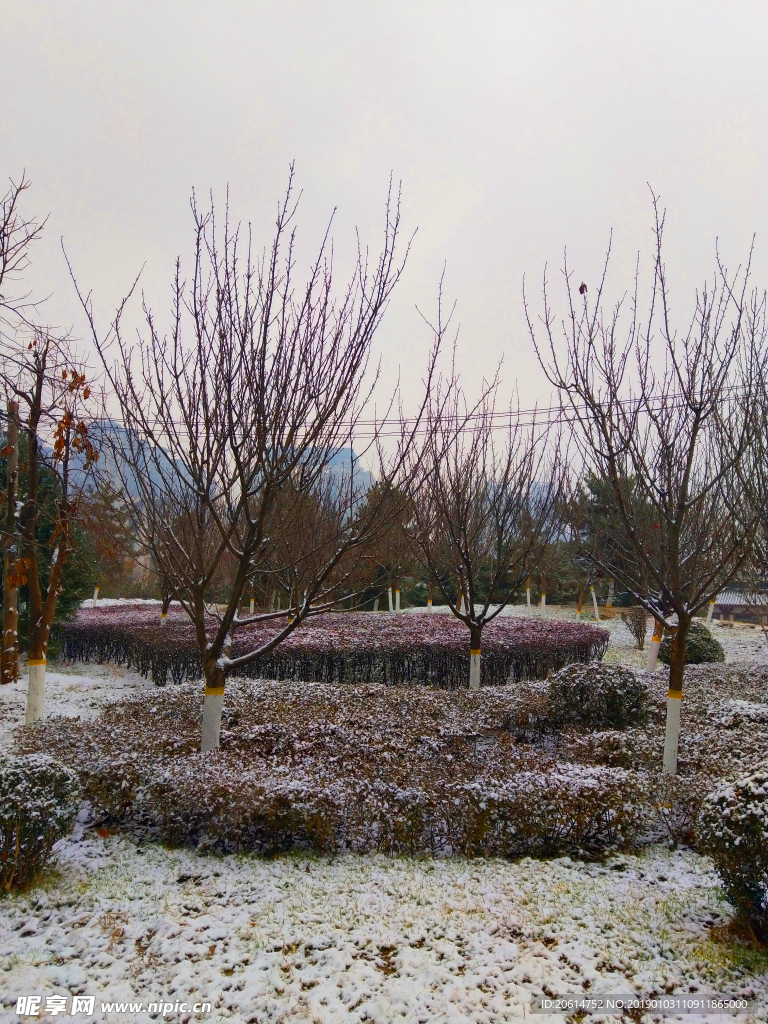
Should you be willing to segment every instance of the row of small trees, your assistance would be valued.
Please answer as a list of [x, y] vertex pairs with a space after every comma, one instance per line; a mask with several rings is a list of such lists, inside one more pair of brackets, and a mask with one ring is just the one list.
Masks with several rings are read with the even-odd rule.
[[[718, 258], [716, 280], [698, 293], [692, 320], [681, 330], [673, 327], [663, 258], [663, 214], [655, 198], [656, 248], [647, 317], [641, 318], [637, 279], [628, 306], [604, 310], [605, 271], [591, 301], [586, 283], [576, 289], [564, 265], [565, 313], [556, 315], [545, 278], [540, 317], [527, 313], [532, 342], [561, 402], [557, 410], [499, 409], [497, 377], [484, 385], [479, 401], [468, 400], [455, 374], [436, 370], [452, 317], [443, 317], [441, 289], [418, 413], [406, 420], [393, 393], [380, 417], [366, 420], [377, 375], [369, 364], [375, 335], [408, 256], [400, 238], [399, 196], [387, 195], [382, 245], [375, 257], [360, 247], [355, 271], [339, 292], [326, 236], [306, 281], [296, 281], [294, 250], [296, 206], [291, 175], [270, 246], [260, 257], [253, 253], [250, 233], [192, 203], [196, 244], [188, 283], [176, 264], [173, 314], [166, 330], [145, 305], [145, 330], [135, 345], [126, 340], [122, 324], [128, 295], [106, 332], [96, 324], [88, 298], [79, 292], [122, 424], [93, 429], [70, 413], [66, 399], [57, 427], [62, 486], [72, 486], [63, 461], [85, 443], [84, 470], [93, 474], [97, 453], [110, 487], [116, 481], [132, 544], [158, 575], [166, 601], [173, 595], [193, 623], [205, 674], [203, 750], [217, 747], [226, 677], [274, 648], [310, 615], [355, 604], [383, 582], [381, 548], [387, 549], [387, 574], [401, 576], [407, 558], [415, 558], [424, 577], [469, 629], [470, 687], [480, 686], [482, 631], [556, 544], [568, 540], [585, 574], [615, 578], [673, 637], [665, 769], [675, 772], [685, 641], [693, 615], [764, 555], [766, 362], [764, 297], [749, 290], [749, 267], [731, 276]], [[271, 618], [282, 626], [266, 644], [232, 657], [232, 633], [239, 625]], [[240, 611], [255, 581], [268, 594], [282, 593], [281, 608]], [[7, 580], [12, 580], [18, 526], [6, 516]], [[210, 592], [223, 563], [229, 567], [225, 602], [213, 605]], [[77, 371], [63, 381], [69, 395], [87, 399], [85, 377]], [[375, 487], [359, 486], [361, 458], [375, 466]], [[585, 498], [578, 482], [589, 476], [599, 508]], [[19, 367], [5, 377], [7, 390], [19, 396]], [[349, 470], [338, 473], [338, 454], [349, 451]]]

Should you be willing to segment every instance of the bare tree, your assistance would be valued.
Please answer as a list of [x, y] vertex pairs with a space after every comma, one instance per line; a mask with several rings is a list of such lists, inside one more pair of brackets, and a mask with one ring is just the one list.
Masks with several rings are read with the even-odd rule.
[[[5, 350], [0, 368], [0, 379], [18, 407], [19, 431], [25, 445], [23, 485], [19, 490], [19, 509], [13, 547], [18, 554], [12, 566], [14, 585], [28, 585], [30, 626], [28, 654], [29, 672], [26, 723], [37, 721], [43, 714], [47, 650], [63, 580], [64, 566], [73, 550], [74, 532], [91, 468], [99, 457], [85, 421], [91, 386], [86, 369], [76, 355], [68, 339], [60, 339], [37, 328], [29, 341], [20, 340]], [[52, 534], [49, 543], [54, 548], [49, 565], [41, 564], [41, 531]], [[45, 476], [54, 481], [54, 492], [46, 503], [43, 499]]]
[[3, 329], [10, 327], [12, 332], [20, 323], [31, 327], [27, 319], [28, 311], [34, 308], [38, 303], [30, 301], [30, 292], [16, 292], [15, 287], [22, 277], [29, 264], [31, 246], [41, 235], [47, 218], [42, 220], [22, 214], [20, 204], [24, 194], [32, 184], [23, 172], [20, 182], [16, 183], [11, 180], [9, 189], [0, 200], [0, 337]]
[[[436, 389], [426, 417], [426, 438], [420, 469], [413, 474], [409, 494], [412, 513], [409, 535], [415, 555], [430, 582], [439, 589], [452, 614], [468, 626], [470, 655], [469, 689], [478, 689], [481, 682], [481, 647], [483, 626], [498, 616], [537, 564], [547, 546], [557, 533], [556, 507], [561, 494], [562, 473], [557, 440], [549, 443], [548, 431], [537, 424], [535, 415], [528, 424], [511, 408], [500, 426], [495, 406], [496, 382], [484, 387], [481, 401], [470, 406], [454, 378]], [[440, 339], [449, 325], [443, 324], [440, 300], [435, 336]]]
[[566, 314], [559, 322], [551, 306], [545, 273], [542, 318], [537, 326], [528, 312], [529, 329], [543, 368], [558, 390], [580, 452], [582, 475], [591, 474], [609, 488], [616, 511], [610, 542], [585, 547], [583, 552], [604, 575], [614, 577], [673, 635], [664, 759], [665, 772], [676, 773], [686, 639], [693, 615], [739, 574], [749, 558], [757, 519], [753, 502], [743, 500], [741, 482], [763, 428], [756, 405], [765, 377], [765, 297], [749, 291], [750, 266], [730, 276], [718, 255], [715, 281], [697, 294], [693, 317], [681, 332], [672, 325], [669, 284], [662, 256], [664, 213], [654, 195], [655, 229], [654, 269], [647, 320], [639, 313], [637, 272], [626, 325], [621, 301], [606, 315], [603, 302], [610, 247], [593, 302], [584, 283], [576, 290], [566, 262], [563, 271], [567, 303]]
[[[381, 508], [366, 502], [350, 487], [346, 504], [340, 495], [332, 521], [316, 544], [309, 536], [297, 558], [294, 544], [288, 565], [281, 564], [280, 533], [274, 530], [273, 512], [283, 500], [282, 536], [306, 509], [305, 496], [319, 492], [336, 453], [349, 447], [374, 383], [365, 384], [373, 339], [405, 261], [395, 256], [400, 227], [399, 201], [387, 201], [383, 248], [374, 263], [359, 246], [355, 275], [340, 294], [335, 293], [327, 233], [305, 284], [295, 285], [293, 170], [278, 212], [272, 244], [259, 260], [252, 255], [250, 231], [217, 222], [213, 205], [203, 213], [192, 198], [196, 240], [191, 282], [187, 287], [177, 260], [173, 296], [173, 317], [168, 334], [161, 333], [150, 309], [144, 306], [146, 332], [134, 350], [126, 341], [121, 324], [125, 301], [105, 338], [97, 331], [88, 298], [80, 295], [122, 414], [123, 427], [105, 429], [140, 543], [194, 625], [205, 678], [202, 750], [218, 747], [222, 702], [227, 676], [277, 646], [311, 614], [333, 605], [347, 594], [343, 562], [382, 528]], [[294, 580], [287, 611], [240, 616], [239, 609], [250, 580], [263, 571]], [[231, 656], [233, 628], [285, 615], [278, 633], [267, 643]], [[384, 494], [398, 480], [413, 439], [408, 434], [388, 459], [373, 437]], [[211, 585], [223, 556], [232, 557], [236, 569], [223, 610], [209, 602]], [[110, 342], [116, 345], [117, 364], [112, 365]], [[427, 375], [427, 391], [435, 358], [433, 352]]]
[[[10, 187], [0, 200], [0, 342], [8, 343], [7, 331], [12, 340], [17, 329], [27, 323], [27, 313], [36, 304], [30, 301], [30, 293], [16, 290], [29, 264], [30, 248], [40, 235], [46, 222], [21, 214], [20, 205], [24, 194], [31, 185], [23, 173], [20, 182], [9, 181]], [[18, 677], [18, 587], [20, 579], [21, 561], [16, 505], [18, 489], [18, 403], [6, 392], [7, 420], [5, 443], [2, 454], [6, 461], [6, 475], [5, 506], [0, 535], [3, 551], [3, 634], [0, 655], [0, 683], [14, 682]]]
[[2, 536], [3, 558], [3, 619], [2, 648], [0, 652], [0, 683], [11, 683], [17, 681], [19, 648], [18, 637], [18, 586], [23, 576], [17, 520], [18, 473], [19, 461], [19, 407], [17, 401], [9, 399], [7, 403], [7, 420], [6, 443], [1, 453], [6, 459], [5, 513]]

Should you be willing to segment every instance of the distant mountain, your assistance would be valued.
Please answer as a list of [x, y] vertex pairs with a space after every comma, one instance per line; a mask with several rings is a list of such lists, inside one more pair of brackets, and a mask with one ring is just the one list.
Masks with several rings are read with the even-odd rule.
[[[140, 490], [134, 470], [125, 460], [120, 460], [120, 452], [129, 450], [131, 440], [128, 429], [116, 421], [106, 420], [90, 426], [90, 436], [99, 453], [96, 471], [102, 478], [106, 477], [115, 490], [127, 489], [132, 498], [138, 497]], [[351, 475], [355, 496], [362, 496], [374, 483], [373, 475], [359, 464], [358, 458], [351, 448], [343, 448], [330, 455], [325, 471], [330, 478], [333, 489], [338, 492], [349, 487]], [[164, 489], [163, 476], [172, 479], [184, 475], [181, 467], [176, 468], [173, 460], [164, 448], [151, 446], [149, 442], [134, 442], [134, 448], [144, 465], [145, 474], [158, 493]], [[72, 467], [75, 474], [84, 473], [84, 463], [82, 457], [73, 452]]]

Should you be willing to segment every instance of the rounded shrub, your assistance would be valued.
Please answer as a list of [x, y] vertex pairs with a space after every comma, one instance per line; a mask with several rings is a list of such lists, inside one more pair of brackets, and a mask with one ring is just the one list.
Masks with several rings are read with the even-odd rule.
[[77, 773], [42, 753], [23, 756], [0, 758], [0, 884], [5, 892], [13, 888], [22, 888], [29, 884], [41, 870], [50, 856], [53, 844], [71, 830], [80, 804], [80, 789]]
[[645, 682], [632, 671], [624, 667], [593, 662], [586, 664], [571, 664], [550, 677], [548, 696], [550, 716], [556, 726], [578, 725], [593, 729], [620, 729], [643, 723], [647, 716], [648, 690]]
[[764, 761], [756, 770], [734, 782], [724, 783], [712, 792], [703, 802], [699, 818], [698, 834], [700, 850], [711, 856], [721, 880], [727, 897], [750, 922], [758, 938], [762, 941], [768, 940], [768, 761]]
[[[686, 643], [685, 664], [698, 664], [724, 662], [725, 658], [723, 647], [703, 623], [692, 621]], [[671, 659], [671, 634], [666, 630], [658, 654], [658, 660], [669, 666]]]

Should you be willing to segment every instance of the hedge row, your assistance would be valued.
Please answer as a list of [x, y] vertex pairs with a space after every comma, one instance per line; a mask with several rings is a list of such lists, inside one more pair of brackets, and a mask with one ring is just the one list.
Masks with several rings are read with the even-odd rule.
[[[237, 670], [239, 677], [313, 682], [400, 685], [431, 685], [453, 690], [467, 686], [469, 670], [469, 632], [464, 624], [446, 614], [341, 613], [320, 615], [304, 622], [272, 652]], [[180, 609], [172, 609], [165, 625], [161, 626], [157, 610], [145, 606], [80, 609], [75, 620], [58, 627], [63, 658], [84, 661], [111, 661], [136, 669], [159, 685], [200, 678], [202, 670], [191, 623]], [[483, 630], [482, 684], [495, 685], [526, 679], [542, 679], [568, 664], [602, 659], [609, 643], [609, 632], [586, 624], [510, 616], [496, 619]], [[262, 645], [284, 627], [284, 619], [238, 627], [234, 633], [233, 653], [236, 657]]]

